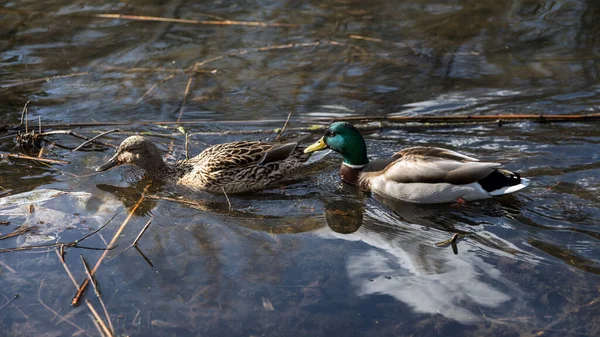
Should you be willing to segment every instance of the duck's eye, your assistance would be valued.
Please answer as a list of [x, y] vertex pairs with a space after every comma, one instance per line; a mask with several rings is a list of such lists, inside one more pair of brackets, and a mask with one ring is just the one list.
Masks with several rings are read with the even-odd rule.
[[337, 134], [333, 131], [329, 130], [328, 132], [327, 130], [326, 136], [329, 137], [335, 137], [336, 135]]

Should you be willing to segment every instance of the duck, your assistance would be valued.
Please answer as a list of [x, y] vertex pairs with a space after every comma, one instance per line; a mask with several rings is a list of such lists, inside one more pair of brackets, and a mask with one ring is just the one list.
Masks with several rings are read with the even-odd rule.
[[207, 148], [197, 156], [170, 164], [164, 162], [160, 151], [150, 139], [140, 135], [134, 135], [125, 139], [118, 147], [115, 154], [105, 163], [94, 169], [98, 172], [106, 171], [120, 165], [127, 164], [134, 165], [144, 170], [146, 176], [154, 181], [184, 186], [195, 191], [205, 191], [215, 194], [222, 193], [231, 194], [255, 191], [270, 187], [274, 184], [289, 178], [306, 166], [321, 158], [304, 152], [297, 142], [281, 143], [272, 143], [260, 141], [238, 141], [214, 145]]
[[372, 192], [381, 196], [410, 203], [427, 204], [453, 203], [486, 199], [516, 192], [528, 186], [529, 181], [515, 172], [500, 168], [501, 164], [492, 162], [485, 162], [451, 150], [435, 147], [411, 147], [398, 151], [388, 158], [373, 161], [369, 161], [365, 141], [359, 130], [348, 122], [335, 122], [329, 126], [324, 136], [304, 150], [305, 153], [311, 153], [329, 148], [342, 155], [343, 159], [339, 172], [342, 181], [366, 191]]

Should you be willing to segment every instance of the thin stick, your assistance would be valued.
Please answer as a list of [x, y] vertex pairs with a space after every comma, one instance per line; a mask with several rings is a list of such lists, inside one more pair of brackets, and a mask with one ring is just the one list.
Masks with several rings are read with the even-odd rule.
[[51, 76], [49, 77], [34, 79], [24, 81], [15, 83], [11, 83], [3, 85], [0, 85], [0, 88], [7, 88], [25, 85], [34, 83], [45, 82], [53, 80], [58, 79], [73, 77], [88, 75], [90, 73], [88, 72], [79, 72], [81, 73], [76, 73], [64, 75]]
[[185, 136], [185, 155], [186, 159], [189, 159], [189, 147], [188, 149], [189, 143], [189, 135], [186, 131]]
[[[56, 254], [57, 254], [62, 265], [73, 284], [76, 289], [78, 289], [78, 284], [64, 260], [59, 251], [55, 249]], [[109, 317], [107, 310], [101, 298], [99, 298], [101, 304], [104, 310], [111, 329], [113, 328], [112, 324]], [[40, 294], [41, 288], [44, 280], [42, 280], [38, 294], [38, 301], [44, 305], [48, 310], [54, 311], [47, 306], [41, 301]], [[96, 311], [95, 310], [89, 301], [86, 301], [87, 306], [92, 313]], [[66, 321], [70, 323], [66, 318], [59, 315], [55, 311], [55, 315], [61, 317], [61, 321]], [[87, 273], [89, 270], [86, 265], [84, 260], [84, 265]], [[94, 320], [94, 324], [98, 324], [95, 322]], [[101, 318], [99, 321], [102, 322]], [[101, 333], [103, 332], [99, 329]], [[108, 335], [111, 336], [113, 335]]]
[[113, 337], [114, 335], [106, 325], [95, 309], [87, 299], [86, 298], [86, 303], [94, 316], [95, 319], [101, 327], [104, 333], [109, 337]]
[[101, 297], [101, 294], [98, 289], [96, 281], [91, 274], [88, 266], [83, 256], [83, 255], [80, 254], [80, 258], [82, 262], [85, 272], [88, 278], [90, 283], [91, 283], [94, 290], [95, 294], [97, 297]]
[[0, 266], [1, 266], [7, 270], [14, 274], [17, 273], [15, 269], [13, 268], [5, 262], [1, 260], [0, 261]]
[[22, 251], [38, 249], [42, 249], [53, 248], [63, 246], [67, 246], [73, 248], [92, 250], [110, 251], [117, 247], [118, 245], [108, 248], [102, 248], [92, 247], [77, 245], [73, 243], [68, 244], [62, 243], [51, 243], [53, 244], [48, 244], [32, 246], [22, 246], [18, 247], [4, 248], [0, 249], [0, 253], [5, 253], [18, 251]]
[[237, 56], [247, 54], [253, 52], [260, 52], [285, 49], [296, 48], [314, 47], [322, 45], [329, 45], [344, 46], [348, 44], [332, 41], [315, 41], [317, 42], [295, 43], [291, 43], [287, 44], [277, 45], [262, 47], [250, 48], [228, 53], [228, 54], [216, 56], [211, 58], [204, 61], [198, 62], [195, 64], [194, 69], [198, 69], [199, 67], [203, 66], [208, 63], [223, 59], [227, 57]]
[[135, 246], [133, 246], [136, 250], [149, 265], [153, 268], [153, 265], [149, 258], [143, 253], [137, 245]]
[[151, 86], [142, 96], [136, 103], [137, 104], [138, 104], [148, 95], [157, 87], [161, 84], [173, 78], [176, 75], [172, 74], [170, 75]]
[[87, 234], [81, 238], [75, 241], [76, 244], [85, 240], [91, 236], [97, 233], [105, 227], [115, 218], [118, 213], [115, 213], [112, 217], [101, 226], [97, 229]]
[[100, 335], [100, 336], [104, 336], [104, 334], [101, 327], [100, 326], [98, 322], [94, 317], [92, 314], [88, 314], [88, 316], [92, 321], [94, 325], [98, 331]]
[[227, 201], [229, 206], [229, 210], [231, 211], [232, 210], [232, 206], [229, 198], [228, 197], [228, 196], [224, 188], [222, 186], [221, 188], [225, 197]]
[[111, 333], [114, 334], [114, 328], [111, 321], [110, 316], [107, 309], [97, 285], [97, 281], [95, 280], [91, 274], [88, 266], [83, 256], [84, 255], [80, 255], [81, 260], [83, 264], [86, 274], [94, 289], [95, 294], [99, 301], [104, 312], [107, 321], [110, 327]]
[[[38, 135], [38, 137], [44, 137], [52, 135], [68, 135], [81, 139], [88, 140], [93, 143], [96, 144], [102, 145], [107, 147], [118, 148], [118, 146], [113, 144], [108, 143], [97, 140], [90, 140], [90, 138], [76, 133], [71, 130], [53, 130], [55, 131], [51, 131], [43, 133]], [[49, 127], [48, 124], [47, 127]], [[50, 127], [52, 126], [51, 124]]]
[[0, 158], [5, 157], [13, 158], [30, 160], [37, 161], [44, 163], [61, 164], [69, 164], [70, 162], [68, 161], [60, 160], [45, 158], [41, 158], [29, 156], [21, 154], [0, 154]]
[[62, 265], [70, 279], [75, 287], [76, 288], [78, 288], [78, 284], [74, 277], [73, 276], [64, 259], [60, 252], [56, 249], [55, 250], [55, 251]]
[[227, 20], [223, 21], [209, 20], [200, 20], [182, 19], [147, 16], [142, 16], [119, 14], [90, 14], [89, 16], [93, 17], [111, 19], [133, 20], [142, 21], [150, 21], [165, 22], [189, 24], [202, 25], [231, 25], [248, 26], [271, 27], [298, 27], [294, 24], [276, 23], [269, 23], [253, 21], [237, 21]]
[[384, 40], [382, 39], [369, 37], [358, 35], [350, 35], [348, 36], [352, 39], [363, 40], [373, 42], [387, 43], [395, 45], [399, 47], [407, 47], [411, 47], [403, 43], [391, 41]]
[[137, 244], [138, 242], [149, 226], [152, 222], [153, 219], [152, 218], [148, 220], [148, 221], [143, 228], [136, 238], [132, 244], [132, 246], [138, 245]]
[[23, 225], [18, 227], [11, 232], [7, 234], [4, 235], [0, 235], [0, 240], [2, 240], [10, 238], [17, 236], [36, 230], [38, 228], [35, 226], [31, 226]]
[[94, 137], [85, 141], [70, 152], [75, 152], [84, 146], [105, 135], [108, 134], [115, 132], [121, 132], [121, 130], [117, 129], [113, 129], [101, 133]]
[[[186, 100], [189, 94], [191, 85], [194, 78], [193, 76], [190, 76], [187, 83], [180, 106], [179, 114], [177, 120], [179, 123], [183, 115], [184, 110], [184, 106], [186, 102]], [[169, 152], [172, 152], [174, 145], [174, 138], [170, 143], [169, 148]], [[186, 149], [186, 160], [187, 158], [187, 147]], [[187, 136], [186, 138], [186, 147], [187, 145]]]
[[28, 110], [29, 109], [25, 108], [25, 132], [27, 135], [28, 131]]
[[27, 107], [30, 102], [30, 100], [28, 100], [24, 105], [22, 112], [20, 125], [23, 125], [25, 114], [26, 116], [27, 111]]
[[[107, 71], [128, 72], [154, 72], [177, 73], [185, 73], [185, 69], [171, 68], [144, 68], [140, 67], [134, 68], [121, 67], [111, 66], [101, 66], [102, 69]], [[170, 77], [171, 77], [175, 75], [171, 75]]]
[[61, 318], [61, 322], [63, 321], [76, 328], [79, 329], [79, 332], [83, 332], [87, 331], [85, 330], [76, 324], [72, 322], [67, 318], [61, 315], [56, 311], [46, 304], [41, 298], [41, 290], [43, 286], [43, 284], [46, 278], [45, 278], [40, 281], [40, 286], [38, 289], [38, 294], [37, 299], [40, 304], [49, 311], [53, 313], [56, 317], [60, 317]]
[[[148, 184], [145, 188], [136, 204], [132, 208], [128, 216], [121, 225], [107, 246], [107, 251], [106, 249], [96, 263], [90, 274], [93, 275], [96, 273], [100, 265], [108, 253], [108, 249], [114, 244], [125, 227], [132, 217], [134, 213], [140, 206], [145, 199], [145, 194], [150, 186], [152, 184]], [[88, 279], [86, 278], [81, 285], [78, 290], [76, 294], [72, 300], [71, 305], [77, 305], [86, 288], [88, 284]]]
[[[490, 121], [528, 121], [544, 123], [549, 122], [567, 122], [592, 121], [600, 119], [600, 113], [575, 115], [571, 114], [545, 115], [528, 114], [510, 115], [464, 115], [442, 116], [437, 115], [429, 116], [375, 116], [371, 117], [359, 116], [352, 116], [336, 118], [302, 118], [297, 120], [298, 122], [309, 123], [319, 123], [326, 124], [338, 121], [351, 121], [357, 123], [375, 122], [406, 123], [436, 123]], [[219, 120], [197, 119], [199, 120], [171, 121], [140, 121], [135, 123], [141, 125], [174, 125], [185, 124], [189, 125], [208, 124], [216, 123], [221, 124], [238, 124], [242, 123], [247, 124], [284, 123], [284, 119], [241, 120], [229, 120], [225, 121]], [[132, 122], [104, 122], [100, 123], [77, 123], [55, 124], [46, 124], [46, 128], [74, 128], [108, 126], [117, 126], [130, 125]], [[71, 130], [66, 132], [57, 129], [57, 131], [47, 132], [42, 135], [56, 133], [65, 133], [70, 134]], [[315, 127], [306, 127], [304, 131], [310, 131]], [[118, 147], [115, 145], [102, 144], [116, 148]]]
[[193, 77], [189, 77], [184, 93], [180, 107], [180, 110], [178, 118], [177, 117], [177, 122], [180, 122], [182, 116], [184, 111], [184, 105], [189, 94], [191, 85], [194, 78]]
[[289, 121], [292, 114], [291, 111], [288, 115], [286, 120], [282, 128], [275, 139], [275, 141], [278, 141], [281, 136], [284, 132], [285, 131]]
[[17, 294], [15, 294], [12, 299], [8, 300], [9, 301], [5, 303], [5, 304], [0, 307], [0, 312], [8, 306], [17, 299], [19, 298], [19, 295]]

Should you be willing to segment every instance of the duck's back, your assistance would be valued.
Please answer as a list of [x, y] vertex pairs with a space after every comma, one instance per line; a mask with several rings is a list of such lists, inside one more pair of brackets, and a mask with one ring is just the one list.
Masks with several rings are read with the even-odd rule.
[[302, 149], [298, 147], [297, 143], [275, 144], [257, 141], [238, 141], [211, 146], [194, 158], [182, 161], [177, 164], [183, 173], [178, 182], [193, 189], [203, 190], [214, 193], [237, 193], [263, 189], [276, 182], [282, 180], [298, 170], [310, 156], [310, 154], [304, 154]]
[[417, 203], [438, 203], [453, 202], [460, 198], [466, 200], [477, 200], [514, 192], [526, 187], [526, 180], [521, 178], [517, 173], [499, 169], [500, 163], [482, 162], [474, 158], [446, 149], [430, 147], [415, 147], [399, 151], [387, 160], [367, 165], [360, 178], [361, 183], [375, 193], [397, 199]]

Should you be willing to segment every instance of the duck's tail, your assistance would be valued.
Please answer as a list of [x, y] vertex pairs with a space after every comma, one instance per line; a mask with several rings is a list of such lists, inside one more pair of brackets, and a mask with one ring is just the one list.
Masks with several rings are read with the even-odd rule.
[[478, 182], [491, 196], [498, 196], [515, 192], [521, 190], [529, 185], [529, 179], [521, 178], [518, 173], [502, 169], [498, 169]]

